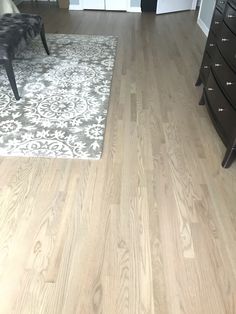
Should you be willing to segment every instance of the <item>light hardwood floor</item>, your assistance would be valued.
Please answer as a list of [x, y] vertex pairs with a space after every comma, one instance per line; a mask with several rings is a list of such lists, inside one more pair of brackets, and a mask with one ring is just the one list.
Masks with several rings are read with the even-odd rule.
[[108, 34], [119, 36], [119, 44], [113, 83], [103, 159], [99, 161], [81, 161], [16, 158], [0, 158], [0, 313], [50, 314], [236, 314], [236, 162], [226, 171], [220, 166], [225, 150], [208, 117], [205, 107], [197, 106], [202, 89], [194, 86], [201, 60], [205, 39], [197, 25], [194, 13], [188, 12], [159, 16], [149, 14], [97, 12], [69, 12], [53, 8], [22, 5], [21, 11], [39, 13], [44, 17], [47, 32], [89, 34]]

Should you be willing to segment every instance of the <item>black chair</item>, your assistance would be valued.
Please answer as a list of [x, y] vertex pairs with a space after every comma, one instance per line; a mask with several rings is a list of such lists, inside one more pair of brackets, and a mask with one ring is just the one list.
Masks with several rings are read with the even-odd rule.
[[44, 26], [43, 21], [41, 17], [37, 15], [27, 14], [15, 13], [13, 14], [5, 14], [0, 17], [0, 64], [4, 65], [10, 84], [16, 100], [20, 99], [15, 79], [14, 70], [13, 71], [12, 61], [14, 58], [16, 53], [22, 45], [22, 41], [26, 44], [35, 37], [40, 34], [43, 45], [48, 55], [50, 54], [47, 44], [45, 34]]

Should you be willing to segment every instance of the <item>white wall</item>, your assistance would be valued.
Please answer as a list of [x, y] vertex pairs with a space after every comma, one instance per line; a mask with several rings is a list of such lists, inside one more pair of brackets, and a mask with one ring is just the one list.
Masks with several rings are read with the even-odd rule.
[[200, 7], [198, 18], [198, 24], [201, 28], [203, 32], [204, 32], [206, 36], [208, 35], [212, 17], [214, 11], [216, 0], [202, 0]]

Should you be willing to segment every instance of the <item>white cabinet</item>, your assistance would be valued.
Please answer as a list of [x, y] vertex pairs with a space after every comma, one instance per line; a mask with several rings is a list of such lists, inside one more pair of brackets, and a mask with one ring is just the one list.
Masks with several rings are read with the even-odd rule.
[[103, 10], [105, 10], [105, 0], [83, 0], [83, 8], [86, 9]]
[[82, 1], [83, 9], [103, 10], [112, 10], [123, 11], [127, 11], [128, 6], [128, 2], [129, 0], [88, 0], [84, 0]]
[[127, 11], [128, 3], [128, 1], [126, 0], [105, 0], [105, 4], [106, 10], [114, 10]]

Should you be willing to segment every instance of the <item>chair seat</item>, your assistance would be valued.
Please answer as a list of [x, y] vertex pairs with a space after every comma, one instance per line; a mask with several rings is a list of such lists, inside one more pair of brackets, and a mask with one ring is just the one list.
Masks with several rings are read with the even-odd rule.
[[8, 60], [13, 59], [18, 50], [22, 45], [26, 45], [28, 41], [36, 36], [40, 33], [42, 26], [43, 22], [41, 17], [37, 15], [27, 14], [13, 13], [15, 14], [5, 14], [0, 17], [0, 60]]

